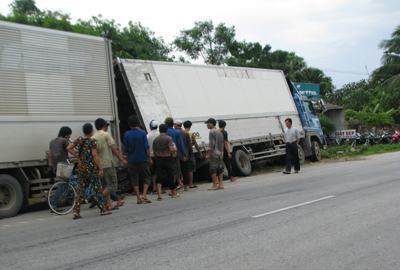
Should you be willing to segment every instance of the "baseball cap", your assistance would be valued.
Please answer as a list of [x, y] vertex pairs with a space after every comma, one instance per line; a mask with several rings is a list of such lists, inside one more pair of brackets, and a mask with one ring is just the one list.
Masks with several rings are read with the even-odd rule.
[[210, 118], [204, 123], [207, 124], [209, 123], [214, 125], [215, 126], [216, 124], [216, 120], [214, 118]]
[[106, 120], [102, 118], [99, 118], [95, 120], [95, 126], [97, 130], [99, 130], [105, 127], [105, 126], [109, 126], [110, 125]]

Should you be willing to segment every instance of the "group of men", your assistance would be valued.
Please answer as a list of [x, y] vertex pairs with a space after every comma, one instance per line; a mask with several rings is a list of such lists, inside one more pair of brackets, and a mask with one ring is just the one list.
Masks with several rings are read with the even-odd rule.
[[[102, 214], [109, 214], [111, 210], [121, 207], [125, 202], [117, 195], [118, 183], [115, 156], [123, 166], [128, 166], [128, 173], [138, 204], [152, 203], [148, 197], [148, 192], [151, 185], [156, 192], [158, 201], [162, 201], [162, 186], [170, 189], [170, 196], [176, 199], [179, 195], [176, 191], [181, 188], [185, 190], [198, 187], [193, 183], [193, 176], [196, 166], [196, 161], [193, 148], [197, 150], [199, 157], [208, 160], [212, 184], [209, 190], [219, 190], [224, 189], [223, 174], [225, 166], [232, 182], [236, 180], [231, 165], [231, 146], [228, 140], [228, 134], [225, 129], [227, 123], [222, 120], [218, 121], [218, 130], [216, 119], [210, 118], [205, 122], [209, 131], [209, 143], [207, 151], [202, 151], [196, 141], [196, 137], [191, 130], [192, 122], [175, 120], [169, 117], [160, 125], [153, 119], [149, 124], [149, 134], [140, 128], [140, 124], [137, 116], [130, 116], [128, 120], [129, 130], [124, 134], [123, 143], [123, 150], [124, 154], [120, 152], [114, 140], [108, 131], [109, 123], [101, 118], [96, 119], [95, 124], [97, 132], [93, 133], [93, 127], [89, 122], [83, 126], [84, 136], [79, 138], [72, 143], [68, 142], [72, 132], [69, 127], [62, 127], [57, 138], [50, 143], [50, 163], [55, 170], [58, 162], [67, 162], [68, 152], [76, 157], [78, 161], [78, 171], [81, 179], [81, 188], [87, 187], [89, 182], [95, 183], [97, 198], [94, 202], [99, 206]], [[287, 130], [285, 134], [286, 139], [287, 165], [284, 173], [289, 174], [293, 163], [296, 174], [300, 169], [297, 147], [298, 147], [299, 133], [297, 129], [293, 128], [291, 119], [286, 119]], [[80, 191], [74, 218], [80, 218]], [[143, 183], [142, 193], [139, 188], [140, 183]]]
[[[209, 163], [209, 169], [213, 182], [209, 190], [218, 190], [224, 188], [223, 181], [224, 161], [233, 182], [237, 179], [232, 173], [230, 158], [230, 148], [227, 133], [225, 130], [226, 122], [221, 120], [219, 123], [220, 129], [216, 128], [217, 123], [215, 119], [211, 118], [206, 121], [207, 126], [210, 131], [209, 136], [209, 147], [206, 155], [204, 155], [196, 141], [196, 137], [191, 130], [192, 122], [188, 121], [183, 122], [169, 117], [160, 125], [153, 119], [149, 124], [150, 130], [148, 134], [140, 128], [138, 119], [135, 115], [128, 118], [128, 123], [130, 130], [125, 133], [123, 143], [125, 151], [128, 157], [128, 171], [137, 199], [137, 204], [151, 203], [147, 196], [150, 184], [156, 192], [158, 201], [162, 201], [162, 187], [169, 187], [171, 198], [176, 198], [180, 195], [176, 191], [181, 188], [187, 190], [198, 187], [193, 182], [193, 176], [196, 166], [195, 154], [193, 149], [196, 149], [200, 158], [208, 159]], [[143, 183], [143, 191], [141, 195], [139, 188], [139, 183]]]

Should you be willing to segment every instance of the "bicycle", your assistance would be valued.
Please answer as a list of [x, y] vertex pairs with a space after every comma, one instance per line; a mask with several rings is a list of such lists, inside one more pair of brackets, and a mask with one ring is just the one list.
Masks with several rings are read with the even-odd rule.
[[[48, 193], [48, 204], [52, 212], [58, 215], [65, 215], [70, 213], [74, 208], [76, 204], [76, 199], [77, 195], [76, 190], [80, 186], [79, 178], [74, 174], [68, 179], [61, 179], [52, 185]], [[92, 191], [91, 184], [87, 187], [86, 187], [83, 193], [83, 200], [87, 200], [93, 197]]]

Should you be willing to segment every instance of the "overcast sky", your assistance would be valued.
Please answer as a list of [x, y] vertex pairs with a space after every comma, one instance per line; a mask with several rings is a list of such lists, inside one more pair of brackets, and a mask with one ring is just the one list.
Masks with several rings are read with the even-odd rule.
[[[382, 52], [378, 47], [380, 40], [389, 38], [395, 27], [400, 24], [400, 0], [249, 0], [245, 1], [221, 0], [204, 0], [200, 1], [182, 0], [111, 0], [35, 0], [39, 9], [60, 10], [70, 14], [73, 20], [80, 18], [87, 19], [94, 15], [102, 14], [105, 18], [114, 19], [124, 27], [128, 21], [140, 22], [155, 32], [156, 36], [163, 37], [166, 42], [170, 42], [178, 35], [180, 30], [193, 26], [194, 21], [211, 19], [216, 23], [223, 22], [236, 27], [237, 39], [271, 44], [273, 49], [282, 49], [295, 52], [304, 58], [309, 66], [317, 67], [333, 78], [334, 83], [338, 88], [345, 83], [359, 80], [367, 77], [367, 73], [372, 71], [379, 66]], [[8, 5], [12, 0], [0, 0], [0, 13], [6, 14], [9, 12]]]

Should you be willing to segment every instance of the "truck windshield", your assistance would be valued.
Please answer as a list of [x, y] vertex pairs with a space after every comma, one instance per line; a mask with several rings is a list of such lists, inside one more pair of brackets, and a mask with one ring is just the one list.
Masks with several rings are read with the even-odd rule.
[[316, 115], [316, 112], [314, 106], [311, 101], [305, 101], [304, 104], [305, 109], [307, 113], [309, 113], [313, 115]]

